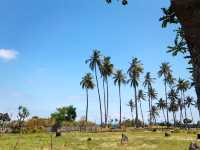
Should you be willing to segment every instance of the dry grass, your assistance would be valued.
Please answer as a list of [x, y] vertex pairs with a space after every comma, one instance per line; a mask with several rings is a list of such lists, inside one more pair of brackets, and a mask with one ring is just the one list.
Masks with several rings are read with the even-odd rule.
[[[129, 131], [125, 134], [129, 137], [129, 143], [124, 145], [120, 144], [121, 132], [115, 132], [93, 133], [83, 133], [77, 132], [65, 133], [60, 137], [53, 137], [53, 150], [159, 150], [186, 150], [191, 142], [196, 141], [196, 134], [192, 133], [188, 134], [187, 132], [174, 133], [169, 137], [165, 137], [163, 132], [156, 132], [134, 131]], [[15, 145], [17, 150], [50, 150], [50, 146], [51, 136], [50, 134], [41, 133], [39, 134], [27, 134], [20, 136], [16, 134], [7, 134], [0, 137], [0, 150], [14, 150]], [[86, 140], [90, 137], [92, 140], [90, 141]], [[17, 145], [16, 147], [16, 143], [18, 143]]]

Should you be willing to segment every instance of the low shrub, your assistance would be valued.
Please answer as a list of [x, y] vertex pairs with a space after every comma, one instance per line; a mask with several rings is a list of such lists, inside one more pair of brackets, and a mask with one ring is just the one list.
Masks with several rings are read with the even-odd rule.
[[165, 137], [169, 137], [171, 134], [169, 132], [165, 132]]

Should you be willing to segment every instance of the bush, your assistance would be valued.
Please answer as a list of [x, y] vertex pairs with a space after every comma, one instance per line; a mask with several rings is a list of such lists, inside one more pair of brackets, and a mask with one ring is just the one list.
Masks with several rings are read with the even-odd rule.
[[183, 120], [184, 124], [188, 124], [192, 123], [192, 120], [187, 118], [186, 118]]
[[154, 128], [152, 131], [152, 132], [156, 132], [158, 130]]
[[169, 132], [165, 132], [165, 137], [169, 137], [171, 134]]
[[[135, 125], [135, 120], [126, 119], [128, 120], [124, 120], [122, 123], [123, 126], [128, 127], [134, 127]], [[143, 122], [140, 120], [138, 120], [138, 126], [141, 126], [139, 127], [143, 126]]]

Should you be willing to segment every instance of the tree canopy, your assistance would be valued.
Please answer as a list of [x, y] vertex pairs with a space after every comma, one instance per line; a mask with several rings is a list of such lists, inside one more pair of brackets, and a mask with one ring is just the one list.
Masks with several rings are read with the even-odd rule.
[[51, 114], [51, 118], [55, 119], [57, 122], [69, 121], [73, 121], [75, 120], [77, 115], [76, 112], [76, 108], [71, 105], [70, 106], [57, 108], [57, 111]]

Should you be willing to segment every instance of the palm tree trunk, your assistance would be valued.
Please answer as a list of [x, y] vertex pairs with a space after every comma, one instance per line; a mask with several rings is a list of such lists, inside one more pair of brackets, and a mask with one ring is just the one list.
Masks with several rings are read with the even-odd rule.
[[86, 89], [86, 95], [87, 99], [86, 106], [86, 124], [88, 120], [88, 89]]
[[97, 86], [98, 93], [99, 101], [100, 115], [101, 123], [101, 127], [103, 125], [102, 114], [102, 110], [101, 99], [99, 87], [98, 79], [97, 74], [97, 70], [95, 65], [95, 74]]
[[182, 124], [183, 116], [183, 97], [182, 90], [180, 94], [181, 96], [181, 102], [180, 106], [181, 104], [180, 109], [180, 121]]
[[[187, 114], [186, 105], [184, 101], [184, 108], [185, 114], [185, 118], [187, 118]], [[183, 99], [185, 102], [185, 96], [183, 91]]]
[[175, 112], [173, 112], [174, 125], [175, 128], [176, 125], [176, 121]]
[[[180, 106], [180, 123], [182, 123], [183, 114], [182, 111], [182, 106]], [[182, 105], [182, 104], [181, 103], [181, 105]]]
[[192, 120], [193, 122], [193, 116], [191, 108], [191, 105], [189, 109], [190, 109], [190, 112]]
[[152, 118], [151, 111], [151, 107], [150, 96], [149, 98], [149, 118], [150, 116], [149, 122], [150, 126], [152, 123]]
[[141, 102], [140, 100], [140, 107], [141, 113], [143, 124], [144, 126], [144, 118], [142, 109]]
[[[151, 108], [151, 101], [150, 96], [148, 96], [149, 106], [149, 117], [150, 117], [149, 121], [149, 125], [153, 124], [152, 123], [152, 119]], [[150, 88], [148, 85], [148, 93], [150, 89]]]
[[106, 123], [107, 123], [109, 112], [108, 114], [109, 110], [109, 92], [108, 79], [106, 78], [107, 92], [107, 109], [106, 113], [107, 113], [106, 119]]
[[135, 100], [136, 109], [136, 113], [135, 122], [137, 128], [138, 126], [138, 111], [137, 98], [137, 90], [136, 86], [134, 86]]
[[197, 95], [198, 110], [200, 111], [200, 17], [199, 13], [200, 7], [200, 1], [198, 0], [171, 0], [171, 4], [172, 6], [175, 10], [176, 15], [180, 21], [180, 22], [185, 34], [185, 38], [187, 42], [189, 48], [189, 52], [192, 59], [193, 73], [193, 77], [195, 85], [195, 88]]
[[167, 124], [169, 124], [169, 120], [168, 107], [168, 102], [167, 89], [166, 76], [165, 77], [164, 85], [165, 83], [164, 87], [165, 85], [165, 92], [166, 102], [167, 108], [166, 106], [167, 118]]
[[[152, 110], [153, 103], [152, 105], [152, 102], [153, 101], [152, 98], [150, 98], [151, 106], [150, 106]], [[152, 113], [151, 111], [151, 115], [154, 115]]]
[[166, 124], [166, 118], [163, 107], [162, 109], [163, 114], [165, 121]]
[[105, 122], [105, 126], [107, 122], [107, 112], [106, 108], [107, 110], [106, 102], [106, 98], [105, 85], [105, 78], [103, 76], [103, 86], [104, 100], [104, 112]]
[[120, 105], [120, 114], [119, 125], [121, 128], [121, 88], [120, 83], [118, 87], [119, 87], [119, 93]]
[[133, 112], [133, 108], [131, 108], [131, 112], [132, 120], [132, 127], [134, 124], [134, 119]]
[[155, 115], [153, 115], [154, 123], [155, 126], [156, 124], [156, 119]]

